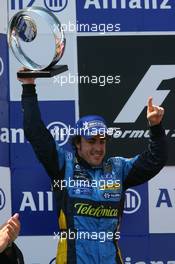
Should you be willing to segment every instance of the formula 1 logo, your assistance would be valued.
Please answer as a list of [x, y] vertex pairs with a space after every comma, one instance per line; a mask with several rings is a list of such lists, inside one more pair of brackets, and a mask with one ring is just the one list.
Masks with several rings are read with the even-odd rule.
[[66, 144], [69, 138], [69, 132], [68, 134], [69, 129], [68, 129], [67, 125], [64, 124], [64, 123], [57, 121], [55, 122], [53, 122], [47, 126], [47, 127], [57, 143], [60, 145], [58, 146], [62, 146]]
[[137, 119], [145, 107], [147, 103], [146, 101], [147, 99], [150, 95], [154, 98], [155, 96], [156, 100], [156, 104], [161, 105], [169, 93], [171, 91], [163, 90], [158, 90], [158, 88], [162, 81], [167, 80], [174, 78], [175, 78], [175, 65], [152, 65], [144, 76], [127, 102], [124, 106], [123, 108], [114, 121], [114, 123], [134, 123]]
[[59, 12], [65, 9], [68, 3], [68, 0], [44, 0], [45, 7], [51, 11], [54, 12]]
[[3, 209], [5, 205], [6, 199], [4, 191], [0, 188], [0, 210], [2, 210]]
[[0, 76], [2, 76], [4, 71], [4, 64], [2, 58], [0, 56]]
[[141, 198], [138, 192], [133, 189], [128, 189], [125, 194], [125, 198], [124, 213], [129, 214], [136, 213], [134, 212], [138, 211], [141, 205]]

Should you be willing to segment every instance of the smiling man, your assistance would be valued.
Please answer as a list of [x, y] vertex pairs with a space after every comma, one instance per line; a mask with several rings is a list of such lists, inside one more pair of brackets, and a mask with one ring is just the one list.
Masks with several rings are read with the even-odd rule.
[[[58, 146], [42, 121], [38, 105], [34, 79], [22, 79], [23, 84], [22, 103], [24, 112], [24, 129], [26, 137], [33, 147], [38, 159], [42, 163], [51, 179], [53, 190], [57, 200], [60, 237], [56, 259], [57, 264], [69, 263], [74, 264], [106, 264], [123, 263], [118, 245], [118, 234], [124, 200], [125, 191], [130, 187], [141, 184], [148, 181], [158, 173], [166, 163], [167, 153], [164, 128], [163, 130], [161, 123], [165, 110], [161, 107], [153, 105], [152, 98], [148, 98], [147, 113], [147, 118], [150, 128], [150, 136], [147, 149], [142, 153], [130, 159], [119, 157], [112, 157], [105, 160], [106, 146], [106, 140], [108, 131], [105, 120], [101, 116], [95, 115], [90, 115], [82, 117], [76, 124], [76, 134], [72, 139], [73, 150], [71, 154]], [[63, 180], [66, 184], [64, 186], [60, 184]]]
[[[102, 117], [95, 115], [88, 115], [90, 116], [85, 116], [80, 119], [76, 124], [76, 140], [74, 143], [76, 151], [77, 149], [77, 154], [83, 159], [90, 165], [93, 166], [99, 166], [102, 162], [104, 158], [106, 151], [106, 143], [107, 127], [105, 123], [105, 121]], [[77, 140], [78, 138], [78, 134], [79, 136], [79, 140]]]

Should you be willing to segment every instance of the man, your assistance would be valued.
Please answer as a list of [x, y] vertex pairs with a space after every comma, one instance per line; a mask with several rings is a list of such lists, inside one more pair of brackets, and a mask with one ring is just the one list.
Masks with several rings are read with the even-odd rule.
[[14, 214], [0, 229], [0, 263], [7, 264], [24, 264], [24, 262], [22, 254], [18, 247], [15, 245], [14, 241], [17, 237], [19, 235], [20, 229], [20, 225], [19, 216], [18, 214]]
[[152, 98], [148, 98], [147, 117], [150, 127], [150, 136], [148, 148], [141, 154], [131, 159], [116, 157], [105, 160], [107, 133], [108, 131], [104, 119], [99, 116], [86, 116], [81, 118], [76, 125], [76, 134], [72, 141], [74, 148], [73, 154], [66, 152], [55, 143], [50, 133], [42, 122], [37, 102], [37, 97], [35, 89], [34, 79], [20, 79], [23, 83], [22, 103], [24, 112], [24, 129], [26, 137], [30, 142], [39, 160], [44, 166], [51, 179], [54, 193], [57, 199], [60, 234], [65, 234], [59, 242], [56, 263], [87, 264], [105, 264], [122, 263], [120, 252], [118, 248], [118, 230], [122, 213], [124, 194], [127, 188], [146, 182], [158, 173], [165, 164], [167, 157], [165, 138], [165, 134], [161, 124], [164, 113], [164, 108], [152, 105]]

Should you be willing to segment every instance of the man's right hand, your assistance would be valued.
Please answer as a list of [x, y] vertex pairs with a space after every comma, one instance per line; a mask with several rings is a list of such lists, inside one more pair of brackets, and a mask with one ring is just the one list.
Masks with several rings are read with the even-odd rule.
[[[24, 84], [35, 84], [35, 78], [18, 78], [18, 80]], [[21, 69], [20, 67], [19, 72], [22, 71], [28, 71], [28, 69], [24, 67], [22, 68]]]

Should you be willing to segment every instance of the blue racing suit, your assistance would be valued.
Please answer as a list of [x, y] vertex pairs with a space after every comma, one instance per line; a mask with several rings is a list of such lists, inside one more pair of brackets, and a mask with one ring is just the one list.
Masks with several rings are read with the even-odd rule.
[[23, 85], [22, 104], [24, 112], [24, 129], [26, 137], [31, 143], [39, 161], [42, 163], [51, 179], [54, 193], [56, 197], [58, 210], [58, 217], [60, 232], [65, 235], [59, 240], [56, 262], [58, 264], [68, 263], [75, 264], [107, 264], [122, 263], [121, 255], [118, 246], [118, 241], [119, 235], [118, 231], [122, 213], [124, 198], [124, 194], [127, 188], [141, 184], [146, 182], [157, 174], [166, 163], [167, 153], [164, 130], [161, 125], [157, 125], [150, 128], [150, 135], [148, 148], [142, 153], [130, 159], [119, 157], [112, 157], [105, 161], [98, 167], [92, 167], [75, 153], [66, 152], [56, 144], [50, 133], [42, 122], [35, 92], [35, 85]]

